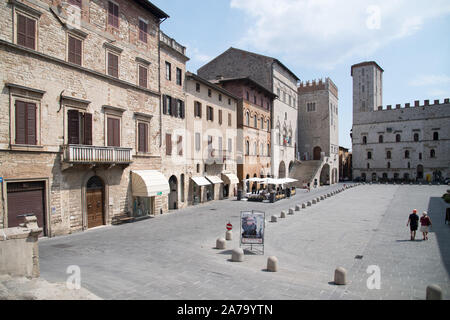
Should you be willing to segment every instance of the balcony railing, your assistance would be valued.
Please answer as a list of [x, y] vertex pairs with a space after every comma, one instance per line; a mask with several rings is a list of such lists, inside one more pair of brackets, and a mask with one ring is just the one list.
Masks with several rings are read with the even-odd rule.
[[131, 154], [132, 148], [108, 147], [91, 146], [81, 145], [66, 145], [63, 149], [63, 161], [70, 163], [93, 163], [116, 164], [128, 164], [132, 162], [131, 158], [132, 158]]

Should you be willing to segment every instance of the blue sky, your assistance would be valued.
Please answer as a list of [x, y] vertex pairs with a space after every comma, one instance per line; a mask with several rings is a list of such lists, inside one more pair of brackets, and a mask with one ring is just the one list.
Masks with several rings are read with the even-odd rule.
[[330, 77], [339, 88], [339, 140], [341, 146], [352, 148], [349, 134], [352, 124], [352, 80], [350, 74], [350, 66], [363, 61], [374, 60], [385, 70], [383, 78], [384, 105], [438, 99], [450, 98], [450, 0], [384, 0], [376, 1], [354, 0], [151, 0], [171, 17], [162, 24], [161, 29], [186, 47], [190, 60], [187, 66], [189, 71], [196, 72], [198, 68], [232, 46], [278, 58], [302, 80], [308, 80]]

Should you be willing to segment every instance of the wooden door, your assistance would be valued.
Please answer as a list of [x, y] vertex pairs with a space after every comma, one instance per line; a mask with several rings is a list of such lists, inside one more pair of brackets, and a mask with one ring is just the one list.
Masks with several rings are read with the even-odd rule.
[[104, 225], [103, 202], [103, 190], [87, 190], [87, 212], [88, 228], [91, 228], [99, 226]]

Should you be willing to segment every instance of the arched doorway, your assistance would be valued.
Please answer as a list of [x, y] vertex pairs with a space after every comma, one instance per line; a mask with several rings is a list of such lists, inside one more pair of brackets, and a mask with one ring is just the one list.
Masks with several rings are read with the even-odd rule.
[[178, 185], [176, 176], [171, 176], [169, 180], [170, 193], [169, 194], [168, 198], [169, 210], [177, 209], [178, 207]]
[[286, 169], [284, 161], [282, 161], [279, 166], [279, 171], [278, 178], [285, 178], [286, 176]]
[[423, 179], [424, 170], [423, 165], [418, 165], [417, 168], [417, 179]]
[[100, 226], [105, 224], [104, 207], [104, 184], [102, 180], [97, 176], [92, 176], [88, 181], [86, 187], [86, 194], [87, 216], [87, 227], [92, 228]]
[[325, 164], [322, 168], [320, 176], [320, 185], [329, 185], [330, 183], [330, 166], [327, 164]]
[[313, 160], [320, 160], [321, 158], [321, 152], [322, 152], [320, 147], [318, 146], [316, 146], [313, 150]]
[[294, 164], [294, 163], [292, 160], [289, 164], [289, 174], [290, 174], [293, 168]]

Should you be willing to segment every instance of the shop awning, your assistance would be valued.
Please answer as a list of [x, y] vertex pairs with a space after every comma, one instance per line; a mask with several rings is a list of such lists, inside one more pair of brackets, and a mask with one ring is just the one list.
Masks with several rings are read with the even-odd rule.
[[161, 172], [154, 170], [142, 170], [138, 171], [132, 171], [132, 195], [142, 197], [151, 197], [159, 195], [168, 194], [170, 191], [168, 180], [165, 177]]
[[239, 183], [239, 179], [238, 178], [235, 174], [229, 173], [222, 173], [222, 179], [224, 179], [225, 183], [230, 184], [237, 184]]
[[207, 179], [213, 184], [220, 184], [224, 182], [218, 177], [216, 176], [206, 176]]
[[199, 186], [206, 186], [211, 184], [211, 182], [210, 182], [204, 177], [192, 177], [191, 179]]

